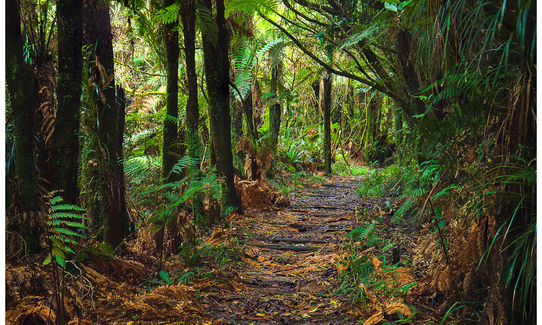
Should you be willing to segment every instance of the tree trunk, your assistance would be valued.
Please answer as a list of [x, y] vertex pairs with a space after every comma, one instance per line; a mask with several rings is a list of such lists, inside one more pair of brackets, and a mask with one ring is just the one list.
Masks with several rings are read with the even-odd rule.
[[100, 0], [84, 0], [84, 35], [86, 44], [90, 44], [91, 48], [95, 48], [94, 59], [90, 67], [90, 79], [95, 83], [99, 96], [94, 100], [97, 114], [96, 125], [99, 141], [97, 151], [102, 202], [104, 233], [104, 241], [115, 247], [119, 245], [128, 231], [128, 218], [125, 201], [122, 143], [124, 124], [124, 107], [119, 99], [121, 94], [117, 97], [114, 80], [114, 71], [111, 27], [108, 2]]
[[397, 147], [402, 144], [403, 140], [403, 135], [404, 133], [402, 129], [403, 129], [403, 118], [401, 110], [399, 108], [395, 108], [394, 116], [395, 132], [396, 143]]
[[252, 144], [255, 145], [256, 143], [257, 137], [254, 120], [253, 115], [253, 106], [254, 108], [253, 102], [252, 89], [247, 95], [243, 102], [243, 107], [247, 129], [248, 136], [249, 136]]
[[201, 151], [201, 147], [198, 129], [199, 119], [199, 112], [196, 67], [195, 54], [195, 40], [196, 36], [195, 27], [195, 0], [182, 1], [181, 16], [183, 27], [185, 60], [188, 92], [188, 97], [186, 105], [186, 128], [188, 152], [188, 156], [195, 160], [195, 166], [199, 166]]
[[[199, 124], [199, 111], [195, 51], [195, 46], [196, 32], [195, 28], [196, 14], [195, 0], [187, 0], [182, 2], [181, 9], [181, 18], [183, 26], [183, 35], [186, 72], [188, 95], [186, 106], [186, 132], [187, 154], [194, 161], [189, 169], [189, 173], [195, 177], [199, 177], [201, 173], [199, 168], [201, 160], [201, 145], [198, 128]], [[194, 220], [200, 218], [203, 212], [203, 200], [201, 195], [197, 195], [193, 200], [193, 208]], [[193, 243], [196, 238], [190, 238]]]
[[[213, 35], [209, 31], [203, 36], [204, 63], [207, 88], [209, 99], [210, 130], [214, 149], [216, 156], [216, 163], [219, 175], [225, 178], [226, 185], [224, 189], [226, 206], [239, 207], [239, 202], [235, 188], [233, 174], [233, 160], [231, 144], [231, 125], [229, 91], [229, 64], [228, 49], [229, 45], [226, 21], [224, 15], [224, 0], [216, 0], [216, 17], [217, 33]], [[205, 3], [209, 12], [213, 12], [212, 5], [210, 0], [206, 0]]]
[[374, 103], [376, 94], [375, 94], [373, 89], [373, 94], [365, 94], [370, 97], [369, 102], [365, 104], [366, 112], [366, 122], [364, 142], [363, 147], [364, 145], [364, 159], [366, 163], [370, 163], [373, 149], [373, 144], [375, 136], [375, 124], [376, 119], [375, 112], [375, 107]]
[[[411, 95], [418, 92], [419, 88], [418, 76], [414, 66], [410, 31], [401, 29], [398, 32], [396, 36], [398, 65], [402, 76], [405, 82], [403, 89], [402, 102], [401, 107], [406, 114], [403, 116], [412, 122], [419, 123], [419, 120], [413, 119], [412, 116], [416, 114], [422, 114], [425, 110], [425, 105], [418, 99]], [[434, 108], [431, 113], [432, 116], [436, 111]], [[445, 116], [443, 115], [438, 118], [441, 119]], [[437, 112], [438, 116], [441, 112]]]
[[79, 131], [81, 96], [82, 89], [81, 85], [82, 73], [82, 18], [83, 0], [58, 0], [57, 4], [58, 40], [58, 68], [57, 91], [58, 104], [53, 139], [54, 188], [63, 190], [62, 196], [67, 203], [75, 204], [79, 194], [77, 183], [79, 160]]
[[[179, 159], [180, 153], [179, 143], [177, 135], [178, 123], [178, 73], [179, 51], [179, 38], [178, 31], [174, 28], [178, 25], [176, 21], [164, 26], [165, 38], [165, 43], [167, 59], [167, 83], [166, 116], [164, 120], [163, 132], [162, 175], [164, 182], [172, 182], [176, 176], [170, 172]], [[174, 0], [165, 0], [163, 6], [164, 8], [173, 4]]]
[[281, 107], [280, 103], [278, 99], [278, 89], [279, 81], [281, 74], [281, 68], [280, 63], [276, 59], [272, 66], [271, 87], [270, 92], [274, 94], [271, 98], [273, 103], [269, 107], [269, 121], [270, 141], [271, 149], [275, 152], [277, 147], [280, 128], [281, 120]]
[[236, 147], [239, 140], [243, 135], [243, 119], [244, 101], [233, 100], [232, 106], [233, 106], [232, 132], [232, 142], [234, 151]]
[[320, 92], [322, 94], [321, 107], [322, 112], [323, 110], [324, 126], [324, 147], [323, 151], [324, 155], [324, 169], [326, 174], [331, 174], [331, 127], [330, 123], [331, 101], [331, 89], [332, 85], [331, 80], [331, 73], [328, 71], [324, 71], [322, 74], [322, 88]]
[[33, 146], [32, 123], [31, 118], [33, 110], [37, 109], [37, 86], [35, 77], [30, 66], [24, 63], [23, 54], [23, 44], [20, 27], [20, 11], [18, 2], [15, 0], [8, 0], [6, 3], [6, 11], [10, 13], [6, 17], [6, 80], [13, 112], [13, 121], [15, 148], [15, 167], [18, 192], [23, 206], [23, 210], [32, 211], [37, 209], [37, 198], [35, 182]]
[[[38, 209], [37, 192], [35, 182], [32, 126], [31, 117], [32, 111], [38, 108], [37, 95], [37, 83], [31, 67], [24, 63], [22, 52], [23, 48], [20, 26], [20, 12], [18, 2], [14, 0], [6, 0], [6, 7], [6, 31], [6, 81], [13, 114], [13, 126], [15, 153], [15, 173], [17, 180], [17, 189], [22, 205], [22, 209], [26, 211], [34, 211]], [[36, 252], [40, 251], [39, 238], [39, 229], [32, 220], [32, 213], [29, 217], [13, 220], [17, 225], [17, 229], [21, 234], [30, 252]]]

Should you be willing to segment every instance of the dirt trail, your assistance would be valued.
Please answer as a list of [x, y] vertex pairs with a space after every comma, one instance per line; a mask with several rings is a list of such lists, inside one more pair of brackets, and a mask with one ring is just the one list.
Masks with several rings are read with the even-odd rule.
[[355, 212], [363, 204], [354, 190], [360, 183], [360, 178], [333, 176], [321, 185], [303, 189], [290, 196], [291, 207], [276, 211], [250, 211], [240, 220], [233, 223], [240, 241], [245, 242], [245, 266], [239, 270], [233, 285], [240, 290], [233, 293], [210, 294], [206, 296], [207, 316], [225, 324], [349, 324], [356, 323], [355, 317], [347, 311], [353, 308], [348, 302], [348, 297], [333, 295], [334, 281], [337, 274], [335, 265], [344, 251], [344, 236], [357, 225]]

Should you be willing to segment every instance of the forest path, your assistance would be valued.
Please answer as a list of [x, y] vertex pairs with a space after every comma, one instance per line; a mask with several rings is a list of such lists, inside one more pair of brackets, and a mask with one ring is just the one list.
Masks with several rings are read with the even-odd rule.
[[290, 195], [291, 206], [280, 210], [266, 211], [249, 211], [233, 225], [240, 241], [246, 243], [243, 259], [245, 263], [239, 270], [233, 282], [238, 291], [230, 293], [216, 293], [206, 295], [207, 317], [215, 320], [213, 324], [347, 324], [355, 323], [354, 316], [347, 312], [351, 306], [346, 296], [338, 296], [333, 293], [333, 283], [337, 274], [336, 263], [344, 254], [344, 236], [359, 224], [356, 220], [357, 211], [363, 204], [354, 189], [359, 186], [361, 178], [332, 176], [322, 184], [309, 186]]

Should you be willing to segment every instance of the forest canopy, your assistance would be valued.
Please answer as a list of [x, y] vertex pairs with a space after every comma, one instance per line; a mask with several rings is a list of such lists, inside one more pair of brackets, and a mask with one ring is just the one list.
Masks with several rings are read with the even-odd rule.
[[[307, 317], [316, 322], [379, 324], [388, 322], [435, 323], [531, 324], [536, 318], [536, 1], [395, 0], [6, 0], [5, 43], [5, 115], [6, 285], [8, 290], [6, 319], [12, 324], [39, 323], [159, 321], [174, 322], [300, 322]], [[271, 297], [266, 288], [297, 286], [304, 299], [285, 294], [285, 306], [273, 303], [264, 311], [235, 304], [241, 298], [214, 291], [237, 292], [246, 299], [251, 285]], [[319, 300], [300, 287], [313, 282], [326, 287]], [[258, 275], [252, 283], [246, 278], [249, 265]], [[314, 255], [321, 261], [320, 268], [311, 268]], [[119, 298], [113, 302], [104, 292], [111, 290]], [[153, 298], [164, 302], [160, 310], [152, 304]], [[184, 301], [175, 308], [167, 298]]]

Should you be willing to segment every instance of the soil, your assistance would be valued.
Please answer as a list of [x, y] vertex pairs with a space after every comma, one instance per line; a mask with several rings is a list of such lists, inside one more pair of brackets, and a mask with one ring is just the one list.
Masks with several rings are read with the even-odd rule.
[[359, 323], [350, 298], [336, 294], [337, 271], [336, 264], [344, 253], [345, 237], [353, 228], [358, 226], [359, 209], [364, 204], [354, 190], [360, 185], [361, 178], [332, 176], [323, 184], [310, 186], [290, 196], [290, 206], [281, 210], [267, 211], [249, 211], [241, 218], [233, 223], [233, 227], [240, 241], [245, 243], [244, 263], [236, 271], [233, 287], [238, 289], [233, 292], [209, 292], [205, 294], [206, 318], [214, 319], [215, 324], [346, 324]]

